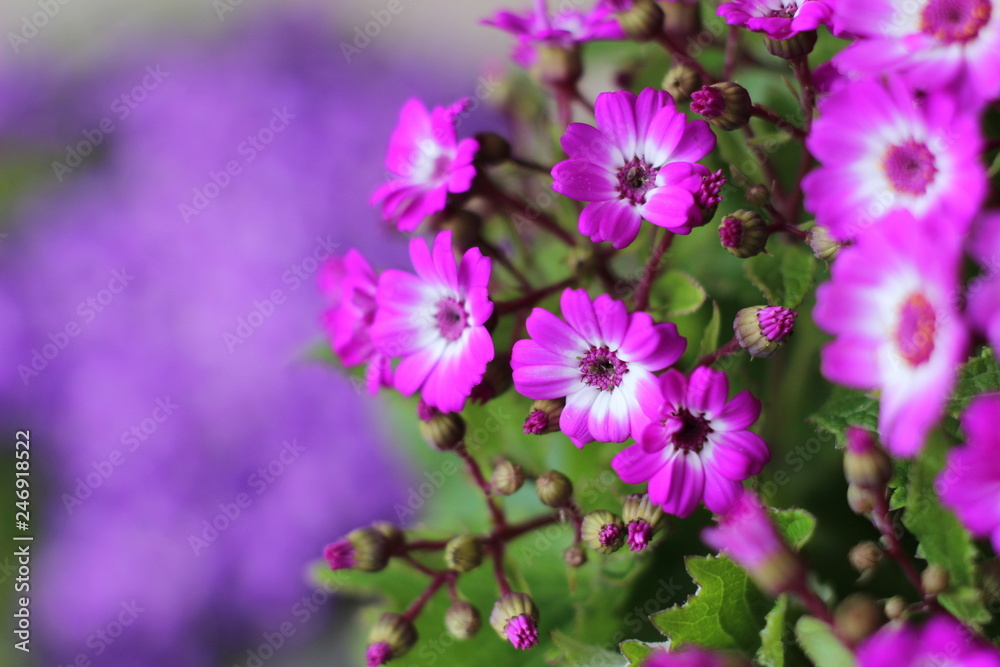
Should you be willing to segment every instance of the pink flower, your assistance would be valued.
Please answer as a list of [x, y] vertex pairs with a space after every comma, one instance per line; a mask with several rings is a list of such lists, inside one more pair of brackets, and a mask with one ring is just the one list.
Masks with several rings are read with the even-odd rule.
[[693, 162], [704, 157], [715, 148], [716, 139], [706, 120], [689, 121], [676, 107], [669, 93], [646, 88], [638, 97], [627, 91], [601, 93], [596, 100], [596, 127], [581, 123], [570, 124], [560, 141], [569, 158], [555, 165], [552, 171], [554, 190], [576, 200], [590, 202], [580, 216], [579, 231], [597, 242], [610, 240], [616, 248], [624, 248], [636, 239], [643, 218], [678, 234], [688, 234], [693, 227], [702, 224], [702, 212], [698, 205], [698, 193], [704, 187], [714, 187], [715, 181], [707, 168]]
[[483, 20], [483, 24], [493, 26], [517, 36], [519, 45], [514, 49], [513, 59], [523, 67], [531, 67], [538, 59], [536, 44], [565, 49], [570, 49], [583, 42], [598, 40], [619, 40], [625, 37], [610, 7], [600, 4], [588, 13], [566, 7], [550, 14], [545, 0], [536, 0], [534, 9], [518, 14], [507, 11], [500, 11], [491, 19]]
[[452, 236], [450, 230], [438, 233], [431, 251], [424, 239], [411, 239], [410, 252], [417, 275], [397, 270], [386, 270], [379, 279], [376, 297], [378, 308], [372, 330], [372, 338], [376, 346], [392, 357], [403, 356], [396, 370], [395, 387], [407, 396], [419, 390], [426, 403], [444, 412], [459, 412], [473, 387], [481, 381], [488, 363], [494, 356], [493, 344], [484, 324], [494, 310], [487, 291], [492, 262], [473, 247], [465, 253], [457, 267], [451, 244]]
[[386, 169], [396, 177], [376, 189], [371, 198], [372, 205], [381, 203], [383, 218], [395, 222], [401, 231], [414, 231], [426, 217], [444, 209], [448, 192], [459, 193], [468, 190], [475, 175], [475, 169], [472, 163], [479, 144], [469, 137], [458, 143], [456, 135], [455, 117], [465, 105], [465, 99], [449, 108], [435, 107], [430, 114], [420, 100], [413, 98], [406, 102], [400, 113], [399, 123], [392, 135], [386, 160]]
[[654, 373], [676, 362], [683, 353], [686, 343], [673, 324], [654, 324], [650, 315], [641, 312], [628, 314], [624, 303], [602, 294], [592, 301], [584, 290], [565, 290], [560, 303], [565, 322], [546, 310], [535, 308], [525, 323], [531, 338], [514, 343], [512, 357], [513, 379], [518, 392], [532, 399], [553, 399], [566, 397], [566, 404], [560, 416], [560, 427], [578, 447], [595, 440], [605, 442], [623, 442], [631, 434], [638, 433], [647, 421], [641, 406], [645, 401], [659, 401]]
[[970, 318], [974, 325], [985, 334], [995, 352], [1000, 352], [1000, 213], [992, 212], [981, 217], [974, 230], [970, 253], [983, 268], [983, 274], [972, 281], [968, 289], [968, 310]]
[[835, 57], [838, 67], [846, 73], [898, 76], [903, 74], [911, 84], [933, 91], [956, 88], [965, 102], [975, 105], [1000, 95], [1000, 78], [996, 74], [1000, 66], [1000, 19], [991, 0], [838, 0], [834, 9], [833, 25], [838, 31], [851, 33], [862, 38]]
[[963, 112], [949, 94], [932, 93], [919, 100], [898, 80], [889, 80], [885, 85], [872, 79], [840, 85], [820, 103], [820, 112], [806, 145], [822, 165], [807, 175], [802, 183], [807, 208], [816, 215], [817, 224], [828, 228], [839, 241], [853, 239], [893, 210], [906, 209], [919, 218], [934, 216], [938, 234], [962, 235], [983, 201], [988, 180], [979, 156], [983, 145], [976, 116]]
[[773, 596], [804, 586], [806, 570], [797, 556], [779, 535], [770, 518], [757, 497], [750, 491], [740, 489], [729, 510], [719, 518], [717, 527], [703, 529], [702, 540], [711, 547], [723, 553], [746, 570], [758, 586], [765, 592]]
[[620, 452], [612, 461], [612, 466], [624, 482], [631, 484], [649, 482], [648, 491], [651, 502], [662, 506], [663, 511], [683, 517], [690, 515], [703, 498], [707, 507], [715, 513], [724, 513], [732, 505], [745, 479], [757, 474], [770, 459], [769, 449], [761, 437], [747, 430], [760, 415], [761, 403], [746, 390], [728, 401], [728, 381], [725, 373], [701, 365], [688, 378], [672, 368], [658, 378], [659, 396], [644, 402], [643, 407], [651, 421], [636, 438], [638, 443]]
[[995, 551], [1000, 552], [1000, 459], [997, 455], [1000, 450], [1000, 435], [996, 428], [996, 419], [1000, 412], [1000, 393], [978, 397], [971, 402], [961, 417], [962, 428], [968, 442], [949, 452], [946, 468], [939, 475], [935, 486], [939, 493], [942, 503], [954, 511], [964, 525], [976, 536], [991, 538]]
[[371, 340], [370, 330], [375, 318], [376, 306], [376, 275], [364, 257], [356, 249], [352, 249], [343, 257], [333, 256], [321, 267], [318, 277], [319, 288], [329, 302], [329, 307], [321, 319], [330, 338], [332, 349], [346, 368], [368, 362], [366, 377], [369, 391], [374, 394], [380, 386], [392, 386], [392, 371], [388, 357], [376, 349]]
[[748, 667], [748, 663], [742, 658], [731, 654], [712, 651], [694, 646], [685, 646], [677, 650], [668, 652], [658, 651], [650, 655], [641, 663], [641, 667]]
[[832, 9], [825, 0], [747, 0], [738, 0], [721, 4], [716, 13], [725, 19], [727, 24], [743, 26], [748, 30], [761, 33], [772, 39], [786, 40], [801, 32], [816, 30], [819, 25], [828, 25], [832, 15]]
[[967, 341], [966, 329], [955, 308], [959, 252], [957, 240], [929, 229], [905, 211], [894, 212], [870, 232], [861, 236], [855, 245], [845, 248], [832, 266], [832, 280], [818, 288], [814, 318], [818, 326], [837, 337], [822, 350], [822, 372], [828, 379], [857, 389], [881, 391], [879, 433], [889, 452], [899, 456], [913, 456], [922, 448], [926, 433], [939, 419], [961, 363], [965, 360]]
[[888, 624], [862, 643], [856, 654], [860, 667], [882, 667], [889, 665], [896, 667], [918, 667], [933, 665], [951, 665], [969, 667], [1000, 667], [1000, 652], [952, 617], [943, 613], [936, 613], [920, 627], [896, 622]]

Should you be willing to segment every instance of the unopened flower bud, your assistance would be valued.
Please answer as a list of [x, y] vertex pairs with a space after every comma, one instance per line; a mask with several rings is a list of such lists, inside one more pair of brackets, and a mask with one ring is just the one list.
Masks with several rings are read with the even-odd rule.
[[753, 357], [766, 358], [771, 357], [784, 343], [793, 331], [797, 313], [787, 308], [775, 306], [757, 306], [741, 309], [734, 320], [734, 331], [737, 343]]
[[475, 156], [475, 161], [484, 165], [491, 166], [503, 163], [511, 156], [511, 147], [509, 142], [504, 137], [494, 132], [482, 132], [475, 135], [475, 139], [478, 144], [478, 149]]
[[837, 607], [834, 613], [834, 625], [838, 635], [853, 644], [857, 644], [871, 635], [886, 622], [882, 609], [878, 603], [868, 595], [856, 593], [848, 596]]
[[483, 559], [483, 546], [479, 538], [473, 535], [461, 535], [450, 540], [445, 547], [445, 562], [449, 569], [462, 573], [468, 572], [480, 565]]
[[512, 371], [510, 363], [511, 357], [509, 353], [499, 353], [487, 364], [482, 381], [472, 389], [470, 400], [482, 405], [507, 391], [513, 385], [512, 376]]
[[883, 492], [892, 475], [892, 466], [891, 459], [878, 445], [870, 432], [860, 427], [850, 426], [845, 430], [846, 444], [843, 461], [845, 477], [849, 484], [878, 493]]
[[984, 601], [988, 606], [993, 606], [1000, 603], [1000, 559], [994, 558], [980, 564], [977, 570], [977, 581], [980, 589], [982, 590]]
[[638, 42], [650, 41], [663, 32], [664, 12], [660, 5], [652, 0], [634, 0], [630, 8], [615, 15], [620, 27], [629, 39]]
[[701, 16], [699, 3], [695, 2], [675, 1], [669, 1], [660, 3], [664, 16], [663, 24], [665, 32], [683, 39], [700, 40], [699, 34], [702, 30]]
[[828, 262], [834, 260], [845, 245], [836, 241], [829, 232], [826, 227], [818, 226], [814, 226], [807, 233], [806, 240], [816, 258]]
[[627, 533], [627, 529], [621, 517], [604, 510], [596, 510], [584, 516], [581, 529], [582, 538], [588, 546], [601, 554], [606, 555], [616, 552], [623, 546]]
[[760, 184], [755, 184], [746, 191], [745, 198], [748, 203], [756, 207], [762, 207], [769, 203], [771, 195], [769, 188], [767, 186]]
[[529, 649], [538, 643], [538, 630], [539, 612], [530, 596], [523, 593], [507, 593], [498, 600], [494, 606], [490, 618], [490, 623], [500, 637], [508, 641], [517, 649]]
[[562, 507], [572, 498], [573, 488], [572, 482], [563, 474], [555, 470], [551, 470], [539, 477], [536, 481], [536, 489], [538, 496], [542, 503], [548, 506], [556, 508]]
[[327, 545], [324, 549], [324, 557], [332, 570], [347, 569], [354, 569], [362, 571], [373, 572], [383, 569], [388, 562], [389, 556], [388, 541], [382, 533], [373, 528], [362, 528], [350, 532], [345, 539]]
[[719, 225], [719, 235], [721, 243], [726, 250], [735, 256], [741, 258], [753, 257], [763, 251], [768, 237], [768, 232], [763, 220], [757, 213], [747, 210], [738, 210], [724, 217]]
[[721, 82], [710, 86], [705, 86], [691, 94], [690, 110], [707, 118], [710, 124], [723, 130], [730, 131], [740, 128], [748, 124], [751, 114], [752, 103], [748, 92], [741, 85], [731, 82]]
[[410, 650], [417, 640], [417, 633], [412, 623], [403, 615], [395, 613], [383, 613], [372, 629], [369, 635], [366, 659], [369, 667], [374, 667], [385, 664], [391, 660], [399, 658]]
[[469, 603], [464, 601], [456, 601], [449, 608], [445, 616], [445, 624], [448, 632], [456, 638], [462, 640], [471, 638], [477, 634], [481, 626], [481, 616], [477, 609]]
[[947, 590], [950, 584], [950, 578], [946, 569], [939, 565], [935, 564], [931, 564], [921, 573], [921, 581], [924, 591], [928, 595], [935, 596], [939, 595]]
[[529, 415], [524, 424], [524, 433], [539, 435], [559, 431], [559, 423], [562, 412], [565, 406], [565, 398], [537, 400], [532, 403]]
[[894, 596], [885, 601], [884, 608], [886, 617], [891, 620], [895, 620], [902, 617], [907, 608], [907, 604], [903, 598], [899, 596]]
[[504, 459], [495, 466], [490, 482], [492, 490], [502, 495], [511, 495], [520, 489], [524, 482], [525, 476], [522, 467]]
[[587, 555], [582, 546], [576, 544], [567, 548], [564, 554], [564, 561], [571, 567], [579, 567], [587, 562]]
[[420, 432], [425, 441], [432, 447], [440, 451], [444, 451], [452, 449], [462, 441], [465, 435], [466, 427], [464, 419], [457, 413], [443, 413], [438, 409], [428, 405], [421, 399], [418, 404], [418, 416], [420, 420]]
[[540, 44], [537, 48], [538, 55], [537, 66], [539, 77], [542, 82], [552, 86], [569, 86], [578, 82], [582, 74], [582, 63], [579, 48], [575, 46], [567, 49], [555, 46]]
[[372, 523], [372, 528], [376, 530], [386, 538], [388, 552], [393, 554], [404, 542], [404, 534], [396, 525], [389, 522], [381, 521]]
[[483, 223], [482, 217], [474, 212], [463, 208], [449, 210], [447, 214], [443, 214], [438, 218], [441, 230], [452, 230], [453, 245], [459, 252], [464, 252], [473, 247], [478, 247], [483, 239], [481, 234]]
[[785, 40], [780, 40], [764, 37], [764, 42], [768, 52], [775, 56], [788, 60], [807, 55], [811, 53], [817, 41], [817, 34], [815, 30], [800, 32]]
[[694, 195], [695, 202], [702, 212], [701, 225], [707, 224], [714, 216], [718, 206], [722, 202], [721, 191], [726, 181], [722, 170], [718, 170], [704, 177], [701, 185]]
[[691, 94], [702, 87], [702, 79], [700, 73], [692, 67], [682, 64], [672, 67], [667, 73], [662, 84], [662, 88], [672, 96], [675, 100], [680, 101], [689, 98]]
[[847, 497], [848, 503], [854, 513], [861, 515], [865, 515], [870, 513], [874, 510], [876, 502], [876, 497], [871, 489], [866, 489], [853, 484], [848, 485]]
[[851, 549], [848, 556], [849, 562], [862, 576], [871, 572], [881, 563], [884, 553], [880, 547], [874, 542], [870, 541], [862, 541]]
[[631, 551], [642, 551], [647, 548], [653, 536], [662, 526], [664, 522], [664, 514], [661, 507], [652, 503], [649, 498], [648, 494], [631, 494], [626, 498], [623, 508], [622, 518], [627, 527], [627, 534], [626, 541]]

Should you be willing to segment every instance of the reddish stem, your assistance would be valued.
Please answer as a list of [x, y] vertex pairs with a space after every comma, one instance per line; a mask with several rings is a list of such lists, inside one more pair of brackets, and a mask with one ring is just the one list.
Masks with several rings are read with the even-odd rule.
[[920, 576], [915, 566], [906, 555], [892, 525], [886, 498], [884, 494], [880, 497], [876, 497], [875, 505], [871, 517], [874, 525], [884, 538], [886, 545], [886, 553], [897, 562], [910, 582], [922, 597], [926, 596]]
[[468, 449], [463, 442], [454, 450], [465, 463], [471, 475], [483, 493], [494, 525], [498, 529], [503, 529], [506, 525], [506, 519], [504, 513], [496, 503], [491, 495], [490, 484], [486, 481], [478, 464], [468, 451]]
[[696, 362], [696, 367], [701, 366], [709, 366], [721, 359], [736, 353], [741, 349], [737, 339], [734, 336], [731, 340], [713, 352], [705, 355]]
[[555, 220], [539, 209], [535, 211], [529, 210], [529, 204], [524, 202], [502, 190], [488, 178], [484, 177], [478, 181], [485, 190], [485, 194], [493, 199], [515, 214], [535, 223], [570, 246], [576, 246], [577, 240], [574, 236], [558, 225]]
[[406, 619], [412, 623], [420, 613], [427, 602], [442, 585], [454, 577], [454, 573], [450, 571], [445, 571], [436, 573], [427, 587], [421, 594], [407, 609], [402, 615]]
[[671, 245], [675, 235], [670, 230], [664, 230], [664, 235], [649, 257], [644, 272], [636, 289], [635, 302], [635, 310], [642, 311], [648, 307], [652, 284], [660, 268], [664, 255]]

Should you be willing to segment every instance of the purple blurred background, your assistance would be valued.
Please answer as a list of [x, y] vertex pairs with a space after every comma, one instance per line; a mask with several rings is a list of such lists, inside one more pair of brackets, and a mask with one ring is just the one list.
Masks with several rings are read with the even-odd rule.
[[[163, 2], [124, 15], [114, 2], [96, 3], [88, 14], [67, 2], [29, 40], [25, 26], [44, 3], [16, 1], [1, 10], [8, 43], [0, 61], [0, 302], [0, 352], [7, 366], [0, 380], [4, 427], [31, 430], [33, 491], [32, 654], [26, 657], [2, 643], [0, 663], [51, 665], [246, 665], [257, 654], [269, 665], [354, 664], [329, 619], [338, 603], [306, 604], [305, 566], [329, 540], [372, 518], [392, 518], [391, 505], [407, 488], [406, 454], [393, 448], [380, 404], [313, 357], [323, 338], [317, 322], [323, 303], [315, 288], [316, 268], [329, 253], [359, 247], [379, 266], [405, 263], [405, 241], [381, 225], [366, 199], [383, 176], [382, 159], [400, 104], [414, 94], [435, 105], [493, 91], [481, 69], [489, 54], [500, 54], [509, 45], [473, 23], [487, 8], [464, 5], [459, 19], [447, 3], [409, 4], [361, 49], [354, 29], [380, 17], [381, 3], [341, 3], [334, 7], [275, 11], [230, 0], [200, 3], [197, 18]], [[287, 622], [295, 634], [272, 656], [255, 650]], [[460, 133], [497, 125], [487, 112], [475, 113]], [[12, 578], [3, 572], [0, 601], [12, 594]], [[1, 471], [7, 488], [13, 456], [7, 455]], [[463, 36], [445, 50], [443, 34]]]

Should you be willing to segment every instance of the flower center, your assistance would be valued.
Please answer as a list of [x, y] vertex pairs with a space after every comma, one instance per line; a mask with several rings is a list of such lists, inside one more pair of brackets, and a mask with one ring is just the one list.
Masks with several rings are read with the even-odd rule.
[[883, 167], [892, 188], [898, 192], [916, 195], [924, 195], [929, 184], [933, 181], [937, 170], [935, 166], [934, 156], [925, 144], [912, 140], [900, 145], [890, 146], [886, 152], [883, 161]]
[[467, 315], [462, 303], [453, 297], [446, 297], [438, 302], [435, 317], [439, 333], [446, 339], [450, 341], [457, 340], [467, 327]]
[[719, 231], [720, 240], [723, 246], [729, 248], [738, 248], [741, 243], [743, 235], [743, 229], [741, 221], [737, 218], [732, 216], [726, 216], [723, 220], [720, 226]]
[[601, 528], [598, 536], [601, 546], [609, 546], [617, 543], [621, 536], [622, 529], [617, 524], [607, 524]]
[[624, 374], [628, 372], [627, 364], [618, 358], [616, 352], [611, 352], [607, 346], [591, 347], [585, 356], [580, 358], [579, 367], [581, 371], [581, 381], [590, 386], [595, 387], [602, 391], [612, 391], [620, 385]]
[[991, 2], [987, 0], [931, 0], [922, 11], [920, 25], [922, 32], [932, 36], [942, 42], [949, 43], [959, 42], [964, 43], [976, 38], [991, 16]]
[[786, 4], [782, 7], [783, 8], [771, 10], [767, 17], [776, 18], [793, 18], [798, 10], [798, 5], [795, 1], [790, 3]]
[[642, 551], [648, 547], [652, 534], [652, 526], [644, 520], [639, 519], [635, 521], [630, 522], [628, 526], [628, 534], [627, 541], [630, 551]]
[[701, 414], [695, 415], [685, 408], [680, 408], [674, 412], [673, 417], [680, 420], [682, 424], [681, 428], [672, 435], [672, 442], [675, 448], [693, 451], [697, 453], [701, 451], [707, 439], [708, 434], [713, 432], [708, 420]]
[[910, 295], [903, 304], [900, 313], [898, 328], [896, 334], [896, 343], [901, 356], [912, 366], [917, 366], [927, 361], [934, 350], [934, 338], [936, 331], [936, 317], [934, 309], [928, 300], [921, 294], [917, 292]]
[[634, 205], [645, 204], [647, 191], [652, 188], [658, 170], [639, 158], [635, 157], [618, 170], [617, 176], [619, 184], [619, 196], [623, 199], [627, 199]]

